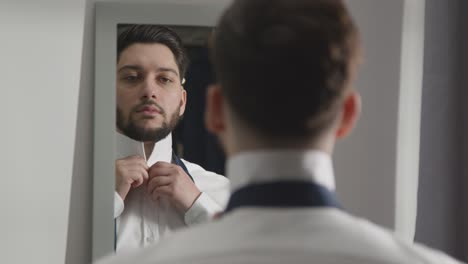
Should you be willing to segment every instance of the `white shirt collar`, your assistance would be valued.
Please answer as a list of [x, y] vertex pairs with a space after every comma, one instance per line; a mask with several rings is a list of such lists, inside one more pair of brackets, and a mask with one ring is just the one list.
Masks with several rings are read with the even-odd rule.
[[234, 191], [250, 183], [258, 183], [285, 180], [309, 180], [326, 187], [331, 190], [335, 190], [335, 183], [332, 162], [330, 155], [324, 152], [315, 150], [300, 151], [294, 150], [277, 150], [273, 151], [264, 151], [246, 152], [238, 154], [228, 159], [226, 168], [227, 176], [231, 181], [231, 191]]
[[[144, 148], [144, 143], [130, 138], [116, 131], [115, 141], [116, 139], [116, 157], [117, 159], [126, 157], [134, 155], [140, 155], [146, 159]], [[148, 165], [150, 166], [159, 161], [171, 162], [172, 158], [172, 136], [170, 133], [167, 137], [157, 142], [156, 143], [151, 154], [147, 160]]]

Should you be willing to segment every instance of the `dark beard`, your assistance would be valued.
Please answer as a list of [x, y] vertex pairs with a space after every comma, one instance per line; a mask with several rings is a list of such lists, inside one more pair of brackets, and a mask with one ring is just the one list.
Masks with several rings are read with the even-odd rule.
[[[163, 139], [169, 135], [173, 131], [177, 125], [181, 117], [179, 117], [179, 111], [175, 111], [171, 117], [170, 116], [169, 122], [163, 121], [161, 128], [151, 129], [146, 129], [142, 127], [137, 126], [132, 120], [130, 115], [127, 122], [125, 122], [124, 117], [121, 110], [117, 106], [117, 111], [116, 122], [117, 128], [125, 135], [137, 141], [144, 142], [157, 142]], [[164, 112], [162, 117], [166, 117], [165, 112]]]

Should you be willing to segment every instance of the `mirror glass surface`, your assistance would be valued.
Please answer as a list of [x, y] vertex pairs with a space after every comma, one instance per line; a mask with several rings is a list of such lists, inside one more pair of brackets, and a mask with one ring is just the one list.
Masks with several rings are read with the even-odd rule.
[[[208, 86], [214, 82], [214, 78], [208, 52], [208, 41], [214, 28], [202, 26], [159, 25], [135, 24], [119, 24], [117, 28], [118, 38], [118, 54], [116, 73], [117, 127], [115, 153], [116, 162], [115, 203], [116, 231], [115, 248], [117, 252], [127, 251], [147, 246], [156, 243], [174, 231], [193, 224], [190, 215], [195, 214], [188, 206], [180, 208], [180, 201], [191, 193], [191, 187], [185, 184], [175, 184], [174, 179], [185, 179], [215, 201], [223, 203], [206, 188], [229, 193], [226, 187], [216, 184], [224, 172], [224, 155], [215, 137], [205, 129], [204, 121], [205, 96]], [[170, 188], [178, 185], [183, 193], [175, 192], [175, 197], [158, 189]], [[168, 165], [177, 165], [187, 173], [182, 175], [169, 171]], [[177, 38], [181, 40], [182, 50], [171, 42], [177, 42]], [[184, 54], [188, 62], [186, 71], [183, 61]], [[205, 170], [219, 174], [209, 176]], [[191, 197], [188, 204], [193, 204]]]

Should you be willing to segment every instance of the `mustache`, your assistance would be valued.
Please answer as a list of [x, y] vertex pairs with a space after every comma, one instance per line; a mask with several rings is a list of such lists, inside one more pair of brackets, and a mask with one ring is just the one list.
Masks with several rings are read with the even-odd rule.
[[146, 100], [133, 107], [132, 112], [136, 112], [141, 111], [146, 107], [148, 106], [152, 106], [156, 107], [161, 114], [165, 115], [165, 112], [163, 108], [158, 104], [154, 101], [150, 100]]

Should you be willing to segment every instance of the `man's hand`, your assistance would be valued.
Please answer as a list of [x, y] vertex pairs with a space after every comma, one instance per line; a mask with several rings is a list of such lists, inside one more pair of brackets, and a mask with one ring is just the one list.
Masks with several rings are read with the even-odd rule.
[[190, 208], [201, 193], [194, 183], [181, 167], [177, 165], [161, 161], [154, 164], [149, 170], [148, 193], [155, 202], [160, 197], [166, 197], [177, 207], [185, 212]]
[[116, 191], [121, 197], [124, 201], [131, 187], [135, 188], [143, 184], [148, 178], [148, 166], [145, 159], [140, 156], [130, 156], [125, 158], [116, 160], [116, 174], [115, 185]]

